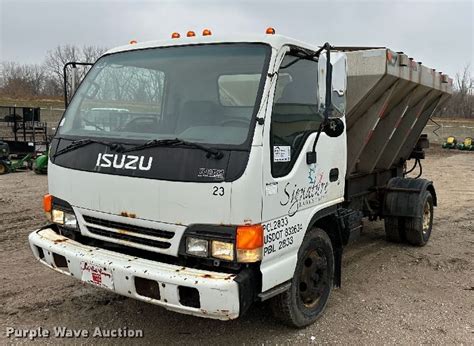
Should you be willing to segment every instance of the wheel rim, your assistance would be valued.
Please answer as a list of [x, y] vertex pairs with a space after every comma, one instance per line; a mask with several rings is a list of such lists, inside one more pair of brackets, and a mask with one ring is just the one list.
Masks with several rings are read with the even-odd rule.
[[423, 235], [426, 235], [429, 231], [431, 220], [431, 211], [430, 204], [427, 202], [426, 202], [424, 207], [423, 218], [423, 231], [422, 229]]
[[302, 265], [302, 269], [298, 284], [299, 295], [304, 306], [308, 308], [312, 308], [317, 305], [323, 296], [328, 286], [328, 262], [325, 254], [317, 250], [311, 250], [303, 260]]

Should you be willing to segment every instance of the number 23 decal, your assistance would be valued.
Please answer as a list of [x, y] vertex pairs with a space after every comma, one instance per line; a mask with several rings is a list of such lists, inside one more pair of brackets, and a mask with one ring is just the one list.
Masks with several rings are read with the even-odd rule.
[[211, 193], [215, 196], [224, 196], [224, 187], [213, 186], [213, 193]]

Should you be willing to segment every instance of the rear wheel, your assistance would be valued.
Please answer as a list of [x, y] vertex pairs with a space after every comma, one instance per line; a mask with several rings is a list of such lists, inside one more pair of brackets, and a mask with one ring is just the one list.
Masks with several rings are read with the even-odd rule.
[[298, 259], [294, 275], [292, 279], [291, 286], [287, 291], [272, 299], [271, 303], [274, 315], [283, 322], [290, 326], [300, 328], [304, 327], [315, 322], [324, 310], [327, 303], [333, 286], [334, 270], [334, 256], [331, 241], [326, 232], [316, 227], [308, 232], [299, 250]]
[[387, 216], [384, 220], [384, 226], [386, 235], [386, 239], [391, 242], [398, 243], [402, 242], [404, 239], [403, 219], [399, 217]]
[[422, 194], [420, 199], [419, 212], [419, 217], [413, 218], [405, 218], [405, 232], [408, 243], [418, 246], [424, 246], [428, 241], [430, 237], [432, 229], [433, 219], [433, 198], [430, 192], [426, 190]]

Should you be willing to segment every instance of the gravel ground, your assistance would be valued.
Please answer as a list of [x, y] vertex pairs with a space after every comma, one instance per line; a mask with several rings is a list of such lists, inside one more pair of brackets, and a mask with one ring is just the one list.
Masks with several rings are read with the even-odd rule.
[[[28, 329], [41, 327], [51, 330], [57, 326], [93, 331], [95, 327], [142, 329], [145, 336], [139, 341], [148, 343], [257, 344], [308, 343], [411, 344], [416, 343], [456, 344], [474, 344], [474, 152], [445, 151], [430, 149], [424, 162], [424, 177], [434, 180], [438, 194], [439, 206], [435, 211], [435, 220], [431, 240], [427, 246], [418, 248], [387, 243], [384, 239], [383, 224], [379, 222], [367, 223], [361, 238], [345, 250], [342, 288], [334, 290], [324, 315], [314, 325], [302, 330], [291, 329], [274, 322], [267, 304], [257, 304], [243, 317], [235, 321], [221, 322], [182, 315], [85, 285], [71, 278], [56, 273], [37, 263], [30, 252], [27, 242], [28, 233], [46, 222], [41, 207], [41, 197], [47, 190], [47, 178], [30, 172], [24, 172], [0, 176], [0, 262], [2, 284], [0, 288], [0, 333], [4, 342], [8, 327]], [[90, 337], [79, 339], [41, 339], [40, 342], [91, 342], [130, 343], [132, 339], [95, 339]]]

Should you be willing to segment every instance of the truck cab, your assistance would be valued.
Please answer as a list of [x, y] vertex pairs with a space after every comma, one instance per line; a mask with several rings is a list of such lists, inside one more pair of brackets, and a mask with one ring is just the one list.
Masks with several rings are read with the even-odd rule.
[[343, 246], [359, 226], [366, 209], [348, 213], [347, 186], [348, 163], [346, 123], [347, 53], [330, 51], [330, 46], [316, 47], [279, 35], [269, 34], [244, 37], [180, 36], [161, 42], [136, 43], [110, 50], [95, 63], [78, 89], [61, 120], [51, 145], [48, 167], [49, 194], [43, 200], [51, 225], [31, 233], [29, 240], [34, 254], [42, 263], [57, 271], [129, 297], [159, 305], [178, 312], [219, 319], [233, 319], [243, 314], [255, 300], [271, 300], [277, 315], [290, 325], [301, 327], [313, 322], [323, 312], [333, 286], [340, 284], [340, 261]]

